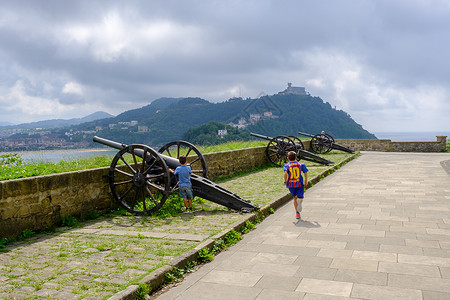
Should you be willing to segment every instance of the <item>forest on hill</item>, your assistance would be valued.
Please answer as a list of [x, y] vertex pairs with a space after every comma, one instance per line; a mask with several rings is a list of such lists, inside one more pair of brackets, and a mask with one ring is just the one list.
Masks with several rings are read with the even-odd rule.
[[[104, 128], [95, 134], [97, 135], [123, 143], [141, 143], [153, 146], [159, 146], [172, 141], [184, 138], [191, 142], [200, 143], [199, 137], [188, 133], [189, 130], [212, 121], [232, 125], [241, 129], [233, 131], [227, 127], [230, 132], [243, 138], [247, 137], [251, 139], [249, 132], [254, 132], [270, 136], [285, 135], [298, 135], [298, 131], [316, 134], [323, 130], [337, 138], [348, 138], [371, 139], [377, 138], [354, 121], [346, 112], [332, 108], [330, 104], [325, 102], [321, 98], [308, 95], [281, 94], [252, 99], [232, 98], [224, 102], [218, 103], [213, 103], [200, 98], [164, 98], [156, 100], [148, 105], [138, 109], [127, 111], [115, 117], [88, 123], [78, 126], [87, 129], [100, 126]], [[138, 125], [132, 126], [125, 130], [120, 127], [108, 127], [108, 123], [128, 122], [132, 120], [137, 121]], [[145, 127], [145, 130], [138, 131], [138, 126]]]

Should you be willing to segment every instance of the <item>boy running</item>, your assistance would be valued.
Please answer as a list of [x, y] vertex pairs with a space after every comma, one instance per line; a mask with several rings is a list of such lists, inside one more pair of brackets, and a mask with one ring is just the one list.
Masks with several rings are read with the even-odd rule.
[[[308, 170], [306, 166], [302, 163], [296, 161], [297, 156], [294, 151], [289, 151], [288, 156], [289, 162], [284, 165], [284, 183], [289, 190], [293, 198], [294, 205], [296, 212], [296, 219], [300, 219], [300, 213], [302, 210], [302, 204], [304, 196], [304, 186], [308, 184], [307, 174]], [[303, 172], [305, 177], [305, 181], [303, 185], [303, 178], [301, 174]], [[297, 203], [297, 198], [301, 199], [299, 205]]]

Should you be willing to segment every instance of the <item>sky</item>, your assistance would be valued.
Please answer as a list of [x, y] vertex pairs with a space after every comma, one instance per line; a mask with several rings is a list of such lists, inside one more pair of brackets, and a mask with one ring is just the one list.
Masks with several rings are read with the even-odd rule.
[[16, 124], [43, 120], [80, 118], [97, 111], [104, 111], [116, 115], [128, 110], [142, 107], [161, 97], [200, 97], [211, 102], [223, 102], [233, 97], [256, 98], [263, 94], [272, 95], [284, 90], [289, 82], [294, 86], [305, 87], [307, 92], [350, 114], [352, 118], [370, 132], [399, 131], [450, 131], [450, 0], [229, 0], [183, 0], [121, 1], [0, 0], [0, 123], [8, 122]]

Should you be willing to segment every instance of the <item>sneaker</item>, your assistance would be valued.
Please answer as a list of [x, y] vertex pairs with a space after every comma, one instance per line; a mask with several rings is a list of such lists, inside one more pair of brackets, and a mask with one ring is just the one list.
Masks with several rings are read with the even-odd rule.
[[297, 207], [299, 212], [303, 211], [302, 210], [302, 203], [303, 202], [299, 201]]
[[298, 212], [296, 212], [296, 219], [300, 219], [300, 213]]

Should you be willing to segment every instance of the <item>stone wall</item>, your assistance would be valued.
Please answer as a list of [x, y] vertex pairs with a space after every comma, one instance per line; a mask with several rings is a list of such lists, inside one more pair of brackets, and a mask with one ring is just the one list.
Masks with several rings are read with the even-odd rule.
[[[19, 179], [0, 181], [0, 237], [12, 237], [16, 236], [25, 229], [37, 231], [50, 227], [59, 223], [62, 217], [70, 215], [75, 217], [82, 218], [92, 211], [97, 212], [107, 211], [118, 206], [111, 195], [107, 176], [109, 167], [95, 169]], [[215, 179], [219, 177], [229, 176], [238, 172], [246, 171], [264, 164], [268, 162], [264, 151], [266, 147], [259, 147], [232, 151], [208, 154], [203, 155], [208, 164], [209, 179]]]
[[373, 139], [336, 139], [335, 143], [351, 149], [355, 151], [370, 151], [393, 152], [440, 152], [446, 150], [446, 136], [437, 136], [437, 141], [413, 142], [394, 142], [388, 139], [379, 139], [381, 140]]
[[70, 172], [52, 175], [40, 176], [12, 180], [0, 181], [0, 237], [14, 237], [26, 228], [34, 231], [41, 230], [59, 223], [62, 217], [70, 215], [78, 217], [84, 217], [91, 211], [104, 211], [112, 208], [116, 205], [111, 201], [107, 177], [108, 168], [101, 168], [75, 172]]
[[212, 180], [218, 178], [232, 175], [240, 172], [247, 171], [259, 166], [269, 163], [265, 151], [266, 147], [255, 147], [257, 148], [252, 148], [206, 154], [204, 156], [207, 163], [208, 171], [208, 177]]

